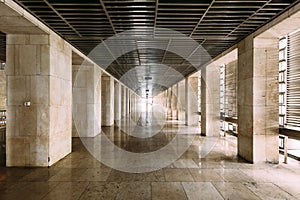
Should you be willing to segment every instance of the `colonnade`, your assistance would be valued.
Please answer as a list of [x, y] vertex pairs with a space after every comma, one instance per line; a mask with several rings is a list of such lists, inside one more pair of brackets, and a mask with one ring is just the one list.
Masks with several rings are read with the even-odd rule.
[[[103, 70], [59, 36], [20, 7], [11, 1], [3, 1], [0, 5], [7, 10], [0, 30], [7, 34], [6, 56], [7, 106], [7, 123], [6, 144], [7, 166], [50, 166], [71, 152], [71, 144], [72, 136], [93, 137], [101, 132], [101, 126], [112, 126], [123, 117], [138, 110], [140, 97]], [[167, 119], [172, 120], [180, 120], [189, 126], [202, 126], [198, 133], [204, 136], [219, 136], [220, 128], [220, 75], [219, 66], [226, 61], [227, 54], [235, 51], [237, 67], [238, 147], [238, 155], [252, 163], [267, 162], [278, 163], [278, 47], [279, 37], [296, 30], [300, 28], [298, 7], [289, 10], [268, 24], [260, 28], [200, 69], [201, 76], [190, 76], [169, 88], [154, 98], [154, 102], [161, 104], [166, 109]], [[74, 62], [74, 55], [78, 55], [88, 62]], [[201, 106], [198, 105], [199, 95], [201, 99]], [[23, 26], [20, 26], [20, 19]]]
[[103, 71], [99, 66], [89, 62], [78, 63], [72, 59], [73, 52], [70, 45], [61, 38], [53, 33], [49, 34], [7, 34], [7, 67], [6, 71], [7, 81], [7, 148], [7, 166], [47, 166], [51, 165], [71, 152], [71, 137], [94, 137], [101, 132], [101, 126], [113, 126], [115, 121], [119, 120], [131, 112], [136, 107], [130, 106], [137, 104], [134, 102], [138, 99], [137, 95], [128, 88]]

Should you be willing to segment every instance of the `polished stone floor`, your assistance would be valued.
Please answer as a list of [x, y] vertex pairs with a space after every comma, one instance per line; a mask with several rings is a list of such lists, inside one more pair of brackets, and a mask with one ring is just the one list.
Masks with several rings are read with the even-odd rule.
[[[143, 173], [128, 173], [119, 171], [102, 164], [87, 151], [79, 138], [73, 138], [73, 152], [50, 168], [0, 168], [0, 200], [11, 199], [49, 199], [57, 200], [96, 199], [166, 199], [214, 199], [235, 199], [239, 200], [246, 199], [300, 199], [300, 162], [289, 159], [287, 164], [281, 163], [277, 165], [265, 164], [253, 165], [237, 158], [237, 138], [230, 136], [218, 138], [202, 137], [196, 134], [197, 129], [184, 127], [179, 122], [170, 122], [166, 123], [162, 132], [150, 138], [139, 138], [127, 135], [116, 126], [103, 128], [106, 135], [119, 147], [135, 153], [142, 153], [156, 150], [165, 145], [174, 138], [174, 130], [180, 130], [182, 134], [188, 132], [194, 136], [194, 140], [188, 150], [173, 163], [159, 170]], [[205, 154], [203, 154], [203, 145], [213, 144]]]

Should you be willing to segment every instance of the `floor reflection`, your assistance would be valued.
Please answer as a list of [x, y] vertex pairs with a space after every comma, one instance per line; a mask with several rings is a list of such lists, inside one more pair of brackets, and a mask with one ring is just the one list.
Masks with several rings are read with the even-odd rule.
[[[164, 118], [158, 118], [155, 114], [151, 112], [147, 114], [147, 111], [139, 114], [138, 120], [133, 120], [134, 118], [130, 116], [123, 117], [120, 121], [113, 126], [109, 127], [102, 127], [102, 134], [105, 134], [114, 144], [123, 149], [127, 151], [138, 153], [143, 153], [152, 152], [157, 150], [167, 145], [177, 134], [181, 127], [185, 128], [184, 124], [177, 121], [172, 123], [170, 122], [166, 122]], [[134, 134], [130, 133], [134, 131]]]
[[[128, 151], [140, 153], [155, 151], [164, 146], [173, 139], [179, 129], [179, 134], [190, 134], [195, 136], [192, 145], [175, 162], [164, 168], [152, 172], [142, 173], [127, 173], [115, 170], [101, 163], [86, 150], [79, 138], [73, 138], [72, 153], [49, 168], [0, 168], [0, 199], [83, 199], [211, 199], [300, 199], [300, 162], [289, 160], [289, 165], [283, 164], [276, 165], [264, 164], [256, 165], [250, 164], [237, 157], [237, 138], [229, 136], [220, 138], [204, 137], [200, 136], [197, 128], [184, 126], [180, 121], [166, 121], [160, 132], [149, 138], [138, 137], [126, 134], [126, 130], [134, 130], [127, 127], [131, 123], [123, 119], [123, 124], [110, 127], [103, 127], [103, 132], [117, 146]], [[147, 125], [143, 119], [135, 118], [140, 126]], [[211, 143], [211, 148], [204, 147]]]

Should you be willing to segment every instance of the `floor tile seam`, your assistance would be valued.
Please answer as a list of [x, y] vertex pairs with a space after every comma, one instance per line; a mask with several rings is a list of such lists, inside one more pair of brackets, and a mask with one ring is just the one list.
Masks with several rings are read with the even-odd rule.
[[[276, 186], [284, 192], [285, 192], [293, 197], [295, 197], [293, 195], [287, 192], [276, 185], [271, 182], [267, 182]], [[245, 185], [247, 188], [255, 194], [254, 191], [253, 191], [246, 185]], [[259, 197], [259, 199], [264, 200], [263, 198]], [[257, 194], [256, 196], [258, 196]], [[296, 197], [295, 199], [297, 199]]]
[[[285, 189], [281, 187], [275, 183], [271, 182], [271, 184], [272, 184], [279, 188], [285, 192], [292, 196], [296, 199], [298, 198], [296, 197]], [[300, 195], [300, 190], [299, 192], [299, 197]]]
[[[215, 172], [222, 180], [223, 181], [213, 181], [216, 182], [225, 182], [226, 180], [224, 177], [217, 173], [216, 173], [214, 169], [209, 169], [207, 170], [211, 170]], [[209, 180], [204, 181], [200, 181], [196, 180], [196, 176], [195, 178], [190, 170], [190, 172], [194, 180], [194, 182], [213, 182], [211, 181], [207, 181]]]
[[84, 189], [80, 195], [79, 194], [78, 200], [80, 200], [83, 195], [87, 189], [91, 184], [92, 182], [89, 181], [89, 182]]
[[185, 195], [185, 198], [188, 200], [188, 196], [186, 191], [182, 183], [184, 182], [180, 182], [181, 187]]
[[265, 200], [261, 198], [250, 189], [244, 184], [246, 184], [253, 183], [251, 182], [229, 182], [232, 183], [239, 183], [243, 185], [249, 192], [250, 190], [250, 194], [251, 193], [259, 199], [261, 200]]
[[[52, 189], [48, 190], [48, 192], [44, 195], [41, 197], [41, 200], [45, 198], [49, 193], [50, 195], [50, 192], [54, 190], [54, 189], [58, 187], [59, 184], [60, 186], [60, 183], [57, 183]], [[47, 180], [47, 182], [48, 182], [48, 181]]]
[[[230, 180], [221, 174], [217, 173], [219, 175], [225, 180], [223, 181], [230, 182], [246, 182], [244, 181], [234, 181]], [[251, 180], [255, 181], [255, 179], [251, 177], [246, 174], [243, 174], [247, 177], [245, 178], [253, 179]], [[239, 176], [234, 176], [236, 177], [232, 179], [236, 180], [234, 179], [239, 178]]]
[[[225, 198], [215, 185], [214, 183], [216, 182], [211, 182], [211, 184], [218, 193], [223, 199], [224, 200], [225, 200]], [[217, 183], [219, 183], [218, 181]]]

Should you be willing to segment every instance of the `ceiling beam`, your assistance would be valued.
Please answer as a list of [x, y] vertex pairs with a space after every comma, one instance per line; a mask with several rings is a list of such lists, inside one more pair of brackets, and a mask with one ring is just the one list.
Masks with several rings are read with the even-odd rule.
[[158, 7], [158, 0], [156, 0], [155, 4], [156, 2], [155, 7], [155, 12], [154, 23], [153, 32], [153, 36], [155, 36], [156, 25], [157, 23]]
[[228, 37], [234, 32], [238, 29], [250, 19], [260, 11], [273, 0], [267, 0], [269, 1], [265, 2], [265, 4], [258, 9], [253, 13], [246, 19], [243, 21], [235, 28], [229, 33], [225, 36]]
[[102, 41], [103, 44], [114, 60], [119, 66], [120, 68], [122, 66], [118, 61], [117, 59], [111, 51], [110, 49], [105, 42], [106, 41]]
[[168, 51], [168, 49], [171, 43], [171, 39], [169, 39], [167, 46], [162, 59], [161, 63], [162, 65], [165, 59], [165, 57]]
[[138, 57], [139, 66], [141, 66], [141, 62], [139, 50], [138, 44], [136, 40], [135, 41], [136, 49]]
[[68, 22], [55, 8], [47, 1], [49, 0], [42, 0], [48, 5], [48, 7], [52, 9], [50, 10], [54, 10], [52, 11], [56, 13], [55, 14], [61, 18], [76, 34], [80, 37], [82, 37], [82, 35]]
[[[204, 36], [199, 36], [196, 35], [192, 36], [192, 39], [197, 40], [209, 40], [234, 41], [238, 39], [239, 38], [235, 36], [227, 37], [227, 38], [223, 36], [208, 36], [210, 35]], [[99, 41], [107, 39], [105, 38], [107, 37], [95, 36], [87, 36], [80, 38], [81, 37], [67, 36], [65, 37], [69, 40], [76, 40], [80, 41], [89, 40]], [[184, 37], [180, 36], [181, 37], [175, 36], [173, 37], [169, 35], [164, 35], [166, 36], [159, 35], [161, 36], [157, 36], [154, 38], [158, 40], [161, 39], [178, 39], [178, 40], [182, 39], [186, 40], [187, 38], [188, 37]], [[126, 34], [126, 39], [123, 40], [129, 39], [127, 40], [148, 40], [153, 41], [147, 36], [132, 36], [132, 37], [128, 35], [128, 37]]]
[[117, 34], [117, 33], [114, 26], [110, 16], [109, 15], [109, 14], [103, 1], [104, 0], [99, 0], [100, 3], [107, 18], [115, 34]]
[[180, 64], [183, 64], [187, 62], [188, 60], [189, 59], [190, 59], [195, 52], [201, 47], [203, 47], [199, 44], [190, 54], [185, 60], [184, 58], [184, 61]]
[[207, 14], [209, 10], [212, 6], [215, 1], [216, 0], [213, 0], [209, 5], [208, 7], [204, 13], [199, 20], [197, 24], [192, 31], [190, 35], [190, 37], [191, 37], [198, 27], [203, 20], [206, 15]]

